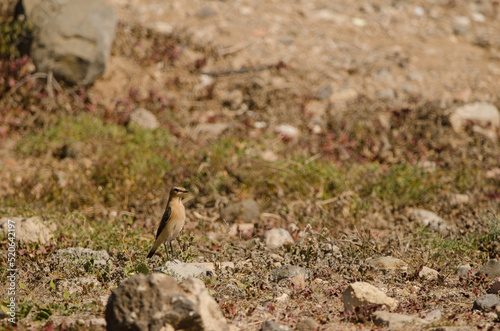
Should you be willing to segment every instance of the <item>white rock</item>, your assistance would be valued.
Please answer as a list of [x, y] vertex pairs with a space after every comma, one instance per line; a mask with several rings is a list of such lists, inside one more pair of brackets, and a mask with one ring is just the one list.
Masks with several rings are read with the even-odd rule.
[[344, 305], [345, 311], [352, 311], [356, 307], [368, 305], [379, 305], [379, 304], [387, 306], [391, 310], [397, 308], [398, 302], [393, 298], [388, 297], [387, 295], [376, 287], [368, 283], [364, 282], [356, 282], [349, 285], [343, 293], [342, 298]]
[[410, 217], [418, 221], [425, 227], [429, 227], [430, 230], [435, 231], [442, 234], [446, 234], [448, 231], [448, 225], [443, 219], [433, 212], [427, 210], [421, 209], [415, 209], [411, 211]]
[[278, 134], [282, 136], [284, 138], [293, 140], [299, 137], [299, 130], [293, 126], [287, 124], [283, 124], [277, 126], [274, 131]]
[[383, 311], [377, 311], [373, 314], [374, 318], [374, 324], [378, 326], [389, 328], [391, 330], [395, 330], [404, 329], [410, 326], [415, 326], [427, 323], [426, 321], [420, 318], [412, 316], [405, 315]]
[[264, 234], [264, 241], [267, 247], [271, 248], [272, 249], [278, 248], [285, 245], [290, 245], [294, 243], [294, 241], [292, 237], [288, 231], [284, 229], [280, 228], [276, 228], [268, 231]]
[[252, 237], [255, 226], [253, 223], [242, 223], [238, 224], [234, 223], [236, 224], [231, 225], [228, 235], [233, 236], [240, 237], [244, 239], [248, 239]]
[[153, 130], [159, 128], [160, 124], [155, 115], [148, 110], [147, 110], [143, 108], [138, 108], [131, 113], [130, 118], [130, 122], [135, 124], [145, 129]]
[[429, 280], [436, 279], [438, 278], [439, 274], [439, 272], [431, 268], [424, 266], [420, 272], [419, 273], [419, 277], [424, 278]]
[[383, 269], [398, 270], [396, 269], [405, 270], [407, 269], [407, 263], [397, 258], [396, 258], [389, 256], [375, 256], [377, 257], [373, 257], [366, 259], [365, 263], [366, 263], [375, 267]]
[[8, 236], [13, 237], [8, 233], [13, 233], [15, 237], [14, 237], [17, 243], [18, 239], [20, 243], [38, 242], [41, 244], [47, 244], [53, 237], [52, 231], [44, 224], [40, 218], [35, 216], [30, 218], [12, 217], [0, 218], [0, 227], [3, 233], [3, 239]]
[[490, 127], [494, 129], [500, 127], [500, 113], [494, 105], [487, 103], [477, 102], [479, 103], [474, 103], [465, 105], [454, 110], [450, 116], [450, 121], [453, 128], [456, 132], [461, 132], [465, 126], [468, 121], [470, 121], [475, 124], [485, 127]]

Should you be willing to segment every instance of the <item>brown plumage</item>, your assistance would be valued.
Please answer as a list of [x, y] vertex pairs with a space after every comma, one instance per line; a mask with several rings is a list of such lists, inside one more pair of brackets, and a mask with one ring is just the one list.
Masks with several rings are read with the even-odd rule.
[[175, 187], [171, 189], [168, 202], [157, 232], [155, 242], [147, 256], [147, 258], [151, 258], [159, 246], [163, 243], [165, 248], [168, 260], [168, 252], [166, 242], [169, 242], [172, 255], [173, 253], [172, 241], [177, 238], [183, 228], [185, 221], [185, 209], [180, 198], [188, 192], [184, 187]]

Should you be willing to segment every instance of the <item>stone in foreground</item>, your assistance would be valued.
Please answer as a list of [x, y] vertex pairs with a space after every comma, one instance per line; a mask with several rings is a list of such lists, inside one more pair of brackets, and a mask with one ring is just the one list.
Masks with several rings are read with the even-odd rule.
[[217, 330], [226, 331], [229, 327], [216, 302], [209, 294], [201, 280], [192, 278], [186, 280], [179, 284], [172, 277], [158, 273], [147, 275], [136, 275], [124, 281], [111, 295], [107, 305], [105, 314], [108, 330], [159, 330], [171, 328], [175, 329], [215, 331]]
[[345, 311], [352, 311], [355, 307], [359, 307], [369, 305], [383, 305], [387, 307], [391, 310], [397, 308], [398, 302], [393, 298], [388, 297], [387, 295], [376, 287], [368, 283], [364, 282], [356, 282], [349, 285], [343, 293], [342, 298], [344, 305]]
[[422, 319], [417, 317], [400, 314], [383, 311], [377, 311], [373, 314], [374, 318], [374, 324], [377, 326], [384, 327], [388, 328], [392, 330], [397, 330], [406, 328], [411, 326], [415, 327], [426, 323], [426, 321]]

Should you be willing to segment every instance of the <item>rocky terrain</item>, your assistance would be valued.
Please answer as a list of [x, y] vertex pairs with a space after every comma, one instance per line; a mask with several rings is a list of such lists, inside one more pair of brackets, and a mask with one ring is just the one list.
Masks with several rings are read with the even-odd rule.
[[[2, 294], [9, 291], [9, 219], [16, 223], [16, 326], [9, 322], [9, 295], [2, 296], [3, 325], [9, 329], [109, 330], [135, 326], [139, 329], [272, 330], [418, 329], [445, 330], [493, 329], [500, 328], [500, 140], [500, 26], [498, 1], [232, 1], [189, 1], [108, 0], [110, 20], [102, 27], [114, 36], [104, 74], [88, 85], [94, 74], [62, 80], [63, 71], [46, 74], [37, 70], [45, 53], [28, 56], [10, 46], [31, 37], [29, 24], [0, 25], [11, 39], [0, 42], [0, 225], [3, 230], [0, 259]], [[163, 248], [146, 260], [171, 187], [179, 184], [191, 191], [185, 201], [187, 221], [176, 247], [178, 260], [166, 262]], [[101, 69], [100, 59], [88, 72]]]

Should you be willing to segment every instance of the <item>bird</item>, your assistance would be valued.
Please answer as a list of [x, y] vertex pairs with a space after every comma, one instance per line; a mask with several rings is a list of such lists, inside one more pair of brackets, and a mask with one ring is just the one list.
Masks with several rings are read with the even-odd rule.
[[156, 234], [156, 239], [152, 247], [147, 256], [147, 258], [151, 258], [159, 247], [163, 242], [168, 260], [168, 252], [166, 243], [168, 242], [170, 245], [172, 256], [173, 252], [172, 242], [179, 235], [183, 228], [185, 221], [185, 208], [180, 198], [189, 192], [184, 187], [173, 187], [170, 191], [169, 198], [167, 205]]

